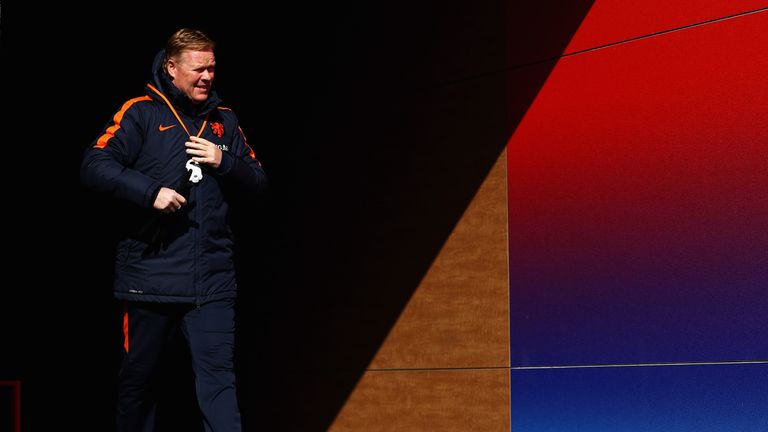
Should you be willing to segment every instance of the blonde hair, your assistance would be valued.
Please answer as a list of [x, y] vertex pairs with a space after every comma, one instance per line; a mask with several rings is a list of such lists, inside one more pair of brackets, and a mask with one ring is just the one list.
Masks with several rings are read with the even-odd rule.
[[174, 33], [167, 41], [164, 65], [165, 70], [167, 71], [168, 60], [178, 61], [180, 54], [184, 51], [198, 51], [213, 50], [215, 47], [215, 42], [204, 33], [198, 30], [186, 28], [182, 28]]

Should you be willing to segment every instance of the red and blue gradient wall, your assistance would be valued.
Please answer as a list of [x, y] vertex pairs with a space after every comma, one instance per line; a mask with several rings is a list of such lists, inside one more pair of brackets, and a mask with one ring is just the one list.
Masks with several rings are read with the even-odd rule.
[[[597, 0], [557, 62], [508, 144], [510, 315], [512, 426], [513, 431], [614, 430], [766, 430], [768, 426], [768, 331], [768, 79], [768, 1], [644, 2], [640, 4]], [[544, 67], [546, 61], [510, 71], [512, 83], [530, 68]]]

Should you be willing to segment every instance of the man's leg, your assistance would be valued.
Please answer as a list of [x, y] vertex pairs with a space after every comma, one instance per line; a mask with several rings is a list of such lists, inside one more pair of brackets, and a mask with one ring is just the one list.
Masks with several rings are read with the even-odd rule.
[[154, 386], [154, 375], [166, 342], [174, 333], [178, 325], [178, 306], [152, 303], [126, 302], [123, 319], [125, 336], [123, 361], [118, 376], [117, 419], [117, 432], [154, 432], [155, 420], [156, 398]]
[[206, 303], [192, 310], [185, 315], [182, 328], [189, 343], [196, 383], [198, 402], [204, 419], [206, 432], [241, 432], [240, 414], [236, 395], [234, 365], [234, 344], [235, 334], [234, 311], [234, 299], [226, 299]]

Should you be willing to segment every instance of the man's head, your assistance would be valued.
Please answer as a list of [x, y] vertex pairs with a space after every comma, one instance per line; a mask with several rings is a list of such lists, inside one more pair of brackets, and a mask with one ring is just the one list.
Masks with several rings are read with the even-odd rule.
[[167, 42], [164, 66], [174, 85], [179, 89], [196, 104], [203, 102], [208, 98], [213, 82], [215, 69], [214, 42], [206, 35], [200, 31], [184, 28], [173, 34]]

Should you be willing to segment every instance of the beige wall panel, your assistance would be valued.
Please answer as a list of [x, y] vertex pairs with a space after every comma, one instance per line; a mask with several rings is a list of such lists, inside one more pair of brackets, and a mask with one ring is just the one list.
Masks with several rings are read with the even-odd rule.
[[510, 386], [508, 369], [486, 370], [412, 371], [371, 371], [364, 374], [329, 430], [335, 432], [383, 431], [402, 432], [437, 431], [444, 432], [461, 431], [506, 432], [510, 431]]
[[500, 156], [435, 260], [371, 363], [369, 369], [412, 368], [496, 367], [509, 365], [508, 280], [506, 151]]

